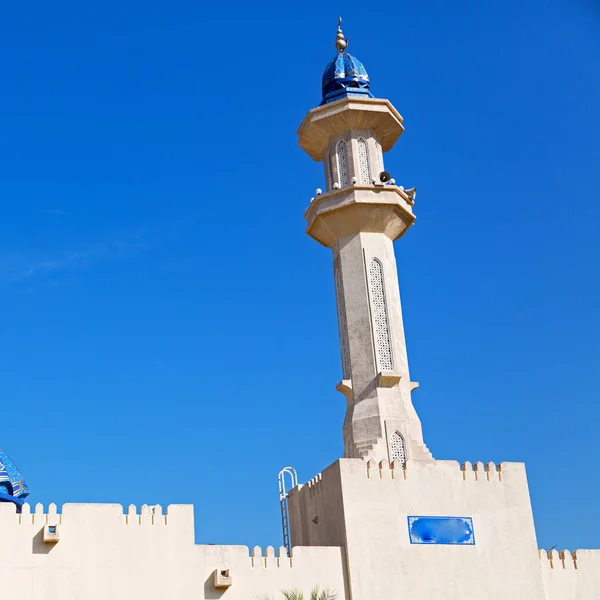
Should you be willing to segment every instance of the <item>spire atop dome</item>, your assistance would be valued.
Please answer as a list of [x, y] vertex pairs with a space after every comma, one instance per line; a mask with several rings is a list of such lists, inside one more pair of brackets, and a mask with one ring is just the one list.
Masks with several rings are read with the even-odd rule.
[[348, 40], [344, 38], [344, 35], [341, 28], [342, 19], [341, 15], [338, 19], [338, 23], [336, 39], [336, 48], [340, 53], [344, 52], [344, 51], [348, 44]]
[[323, 99], [321, 104], [326, 104], [344, 98], [354, 97], [373, 98], [370, 88], [369, 77], [363, 64], [353, 56], [345, 51], [348, 45], [348, 40], [344, 36], [341, 27], [342, 18], [339, 16], [336, 38], [336, 55], [327, 66], [324, 72], [322, 80], [322, 91]]

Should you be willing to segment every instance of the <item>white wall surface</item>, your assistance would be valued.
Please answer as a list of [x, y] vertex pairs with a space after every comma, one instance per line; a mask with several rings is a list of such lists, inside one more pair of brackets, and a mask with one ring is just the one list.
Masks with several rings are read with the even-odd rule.
[[[341, 459], [308, 484], [293, 492], [290, 498], [290, 512], [293, 544], [343, 544], [346, 550], [349, 589], [353, 600], [387, 600], [405, 595], [415, 600], [600, 600], [600, 551], [578, 551], [577, 571], [572, 561], [566, 568], [557, 564], [551, 569], [547, 558], [540, 562], [524, 464], [518, 463], [459, 465], [456, 461], [408, 462], [406, 471], [400, 467], [391, 469], [385, 460], [379, 465], [356, 459]], [[476, 545], [425, 545], [409, 543], [407, 516], [441, 516], [472, 517]]]
[[[133, 506], [126, 515], [119, 504], [66, 504], [58, 516], [52, 504], [45, 515], [40, 504], [34, 514], [29, 514], [27, 505], [23, 514], [18, 515], [13, 504], [0, 504], [0, 579], [2, 583], [2, 597], [24, 600], [174, 600], [208, 599], [250, 600], [267, 595], [278, 597], [280, 588], [299, 588], [307, 593], [316, 585], [337, 591], [341, 600], [345, 597], [342, 550], [338, 548], [297, 548], [289, 559], [284, 552], [278, 557], [271, 547], [263, 553], [258, 547], [251, 552], [245, 546], [212, 546], [194, 545], [193, 506], [170, 505], [164, 515], [159, 506], [155, 513], [146, 506], [137, 515]], [[215, 569], [229, 569], [234, 584], [228, 589], [219, 591], [213, 586], [212, 575]], [[59, 526], [60, 540], [56, 543], [43, 543], [43, 530], [46, 523]]]
[[[418, 600], [600, 600], [600, 550], [537, 552], [524, 465], [515, 463], [466, 466], [463, 471], [455, 461], [411, 462], [405, 470], [354, 459], [342, 459], [290, 495], [290, 516], [294, 549], [291, 558], [282, 550], [195, 544], [193, 507], [185, 505], [170, 505], [166, 512], [144, 506], [138, 515], [134, 506], [125, 511], [117, 504], [65, 504], [60, 515], [52, 504], [45, 513], [40, 504], [32, 515], [27, 504], [20, 516], [13, 505], [0, 503], [0, 576], [3, 585], [2, 596], [30, 600], [178, 600], [200, 599], [251, 600], [266, 596], [278, 597], [281, 588], [298, 588], [307, 594], [314, 585], [338, 592], [338, 600], [388, 600], [403, 597]], [[471, 516], [474, 522], [475, 546], [423, 545], [409, 544], [407, 516]], [[213, 571], [229, 569], [234, 584], [226, 590], [214, 589]], [[59, 541], [53, 544], [43, 541], [44, 525], [59, 525]]]
[[600, 600], [600, 550], [578, 550], [572, 553], [567, 550], [560, 552], [553, 550], [548, 553], [540, 549], [540, 562], [542, 571], [546, 600]]

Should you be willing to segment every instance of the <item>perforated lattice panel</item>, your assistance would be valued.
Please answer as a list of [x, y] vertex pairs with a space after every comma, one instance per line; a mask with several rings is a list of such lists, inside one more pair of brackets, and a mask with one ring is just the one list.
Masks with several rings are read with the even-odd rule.
[[401, 434], [396, 430], [391, 436], [390, 441], [391, 461], [398, 461], [403, 465], [406, 461], [406, 453], [404, 440]]
[[358, 163], [359, 171], [359, 179], [361, 184], [366, 185], [371, 184], [371, 177], [367, 143], [365, 139], [360, 136], [357, 140]]
[[339, 140], [336, 146], [336, 151], [338, 167], [338, 173], [340, 186], [341, 188], [348, 187], [350, 183], [349, 167], [347, 145], [344, 140]]
[[382, 266], [378, 259], [372, 259], [369, 266], [369, 278], [371, 297], [373, 326], [377, 359], [378, 366], [380, 370], [393, 370], [391, 345], [383, 277]]
[[341, 349], [342, 367], [343, 378], [346, 379], [350, 378], [349, 347], [345, 311], [345, 306], [343, 292], [341, 284], [341, 278], [340, 271], [336, 269], [335, 274], [335, 284], [337, 300], [338, 320], [339, 332]]

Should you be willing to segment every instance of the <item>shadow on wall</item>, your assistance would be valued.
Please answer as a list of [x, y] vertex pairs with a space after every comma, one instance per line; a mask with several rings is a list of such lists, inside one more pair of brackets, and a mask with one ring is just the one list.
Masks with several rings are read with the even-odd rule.
[[221, 590], [215, 589], [213, 581], [213, 575], [211, 574], [205, 582], [204, 587], [204, 596], [205, 600], [214, 600], [222, 598], [222, 597], [226, 590]]
[[44, 529], [42, 527], [38, 532], [32, 539], [32, 554], [48, 554], [52, 551], [56, 544], [46, 543], [43, 540]]

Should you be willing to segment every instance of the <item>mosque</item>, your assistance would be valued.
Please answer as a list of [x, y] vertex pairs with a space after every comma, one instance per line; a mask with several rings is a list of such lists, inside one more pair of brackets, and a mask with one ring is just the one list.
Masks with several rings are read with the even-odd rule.
[[393, 242], [406, 234], [415, 221], [416, 189], [404, 189], [385, 171], [384, 160], [403, 132], [402, 118], [390, 101], [374, 96], [365, 66], [347, 51], [347, 42], [338, 24], [335, 55], [323, 73], [321, 105], [309, 111], [298, 131], [300, 147], [314, 160], [324, 163], [325, 191], [317, 190], [306, 211], [307, 234], [332, 251], [341, 354], [342, 377], [336, 389], [346, 397], [347, 407], [343, 428], [344, 455], [307, 483], [299, 485], [294, 471], [286, 467], [279, 476], [284, 545], [278, 549], [194, 544], [194, 507], [187, 505], [124, 507], [117, 504], [65, 504], [59, 512], [55, 505], [30, 507], [25, 501], [29, 488], [9, 456], [0, 450], [0, 574], [4, 596], [24, 600], [162, 600], [283, 598], [281, 590], [297, 590], [306, 596], [317, 587], [321, 600], [387, 600], [406, 597], [415, 600], [598, 600], [600, 596], [600, 550], [538, 550], [525, 468], [522, 463], [463, 463], [434, 459], [424, 441], [420, 420], [410, 398], [418, 384], [410, 379]]

